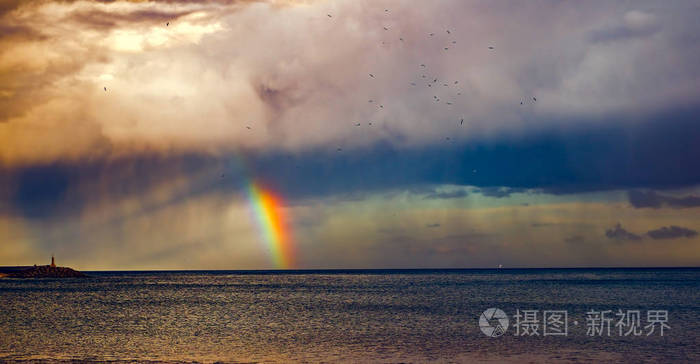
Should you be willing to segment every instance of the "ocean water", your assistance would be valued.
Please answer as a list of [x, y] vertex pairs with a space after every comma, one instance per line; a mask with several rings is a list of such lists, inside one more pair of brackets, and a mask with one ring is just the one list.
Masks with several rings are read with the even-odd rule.
[[[89, 272], [91, 279], [48, 279], [26, 280], [0, 279], [0, 361], [46, 361], [233, 362], [530, 362], [557, 361], [595, 362], [606, 361], [641, 362], [700, 362], [700, 269], [507, 269], [495, 270], [338, 271], [272, 272]], [[587, 312], [639, 310], [643, 327], [650, 311], [667, 312], [668, 318], [664, 334], [620, 336], [613, 317], [610, 336], [589, 336]], [[567, 335], [543, 335], [539, 325], [539, 336], [515, 335], [516, 311], [534, 310], [536, 319], [543, 320], [543, 310], [567, 311]], [[488, 337], [479, 328], [480, 315], [488, 308], [499, 308], [509, 317], [509, 326], [501, 337]]]

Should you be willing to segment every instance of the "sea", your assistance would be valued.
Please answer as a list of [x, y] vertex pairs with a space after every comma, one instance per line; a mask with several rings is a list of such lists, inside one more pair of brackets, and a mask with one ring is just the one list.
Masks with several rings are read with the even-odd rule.
[[165, 271], [87, 272], [89, 279], [0, 279], [0, 362], [142, 362], [146, 363], [349, 362], [355, 363], [492, 362], [561, 362], [700, 363], [700, 268], [667, 268], [663, 269], [523, 269], [253, 271]]

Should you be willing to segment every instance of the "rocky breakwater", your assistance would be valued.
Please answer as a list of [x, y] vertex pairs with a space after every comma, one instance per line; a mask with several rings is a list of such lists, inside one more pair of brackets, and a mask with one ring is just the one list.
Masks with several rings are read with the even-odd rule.
[[5, 273], [6, 274], [0, 276], [11, 278], [84, 278], [88, 276], [80, 272], [67, 267], [54, 267], [47, 265], [43, 266], [36, 266], [17, 271]]

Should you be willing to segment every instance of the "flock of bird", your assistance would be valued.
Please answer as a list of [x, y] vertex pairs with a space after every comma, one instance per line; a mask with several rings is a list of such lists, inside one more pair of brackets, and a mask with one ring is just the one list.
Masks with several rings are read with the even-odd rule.
[[[431, 88], [435, 85], [438, 85], [438, 78], [433, 77], [432, 81], [426, 82], [425, 86]], [[419, 80], [409, 82], [411, 87], [417, 87]], [[438, 103], [442, 100], [437, 95], [433, 95], [433, 100]], [[429, 78], [426, 73], [420, 74], [420, 79], [424, 80]], [[428, 68], [423, 62], [418, 67], [424, 71]], [[372, 79], [378, 78], [372, 73], [368, 73], [369, 77]], [[442, 87], [449, 87], [451, 83], [443, 82]], [[459, 122], [460, 127], [464, 124], [464, 118], [460, 118]], [[495, 51], [495, 46], [487, 46], [488, 50]], [[448, 28], [445, 32], [446, 32], [449, 37], [453, 34]], [[357, 127], [361, 127], [362, 124], [359, 121], [354, 124]], [[450, 40], [451, 45], [457, 44], [457, 40]], [[445, 104], [449, 106], [454, 103], [450, 101], [445, 101]], [[389, 27], [383, 26], [383, 31], [390, 31]], [[428, 33], [428, 37], [434, 37], [436, 33]], [[378, 104], [379, 109], [384, 109], [384, 104]], [[455, 80], [452, 84], [454, 86], [459, 84], [459, 81]], [[368, 103], [375, 103], [375, 100], [369, 98]], [[456, 93], [457, 97], [462, 95], [461, 91], [457, 91]], [[251, 130], [253, 129], [250, 125], [246, 125], [246, 129]], [[404, 37], [399, 37], [399, 42], [404, 42]], [[326, 17], [332, 19], [333, 15], [329, 13]], [[537, 97], [532, 97], [533, 102], [537, 102]], [[389, 9], [384, 9], [384, 13], [390, 13]], [[339, 147], [335, 150], [341, 152], [343, 148]], [[449, 50], [449, 46], [444, 48], [445, 52]], [[166, 27], [169, 27], [170, 22], [166, 22]], [[445, 140], [450, 141], [450, 137], [445, 137]], [[107, 87], [105, 86], [103, 91], [107, 92]], [[372, 122], [368, 122], [367, 125], [372, 126]], [[521, 100], [519, 105], [523, 105], [523, 101]], [[385, 44], [384, 40], [381, 44]]]
[[[425, 72], [420, 75], [420, 80], [413, 81], [409, 82], [411, 87], [416, 87], [421, 80], [429, 79]], [[438, 78], [433, 77], [431, 81], [427, 82], [425, 85], [430, 88], [438, 85]], [[420, 63], [419, 68], [424, 71], [428, 68], [425, 63]], [[442, 100], [438, 95], [433, 95], [433, 100], [438, 103]], [[444, 30], [448, 36], [452, 36], [452, 31], [448, 29]], [[464, 126], [464, 118], [459, 119], [459, 126]], [[378, 78], [372, 73], [368, 73], [369, 78], [374, 79]], [[448, 82], [443, 82], [442, 87], [449, 87], [450, 83]], [[487, 47], [489, 51], [494, 51], [495, 47], [491, 45]], [[453, 45], [457, 44], [457, 41], [453, 39], [448, 43]], [[390, 27], [383, 26], [383, 31], [390, 31]], [[454, 103], [451, 101], [445, 101], [445, 104], [449, 106]], [[428, 37], [435, 37], [435, 33], [428, 33]], [[443, 47], [445, 52], [451, 49], [447, 46]], [[458, 80], [451, 83], [454, 86], [459, 84]], [[462, 95], [461, 91], [457, 91], [456, 93], [457, 97]], [[399, 37], [399, 42], [404, 42], [404, 37]], [[327, 18], [333, 18], [333, 14], [327, 14]], [[375, 102], [372, 98], [367, 101], [372, 104]], [[448, 135], [444, 140], [449, 141], [452, 140]], [[380, 109], [384, 108], [383, 104], [377, 104]], [[357, 122], [354, 126], [360, 127], [361, 123]], [[342, 147], [337, 147], [338, 152], [342, 151]], [[384, 9], [384, 13], [389, 13], [389, 9]], [[532, 97], [533, 102], [537, 101], [536, 97]], [[368, 126], [372, 126], [372, 122], [368, 122]], [[521, 100], [519, 105], [523, 105], [523, 101]], [[386, 42], [382, 40], [382, 44], [386, 44]]]

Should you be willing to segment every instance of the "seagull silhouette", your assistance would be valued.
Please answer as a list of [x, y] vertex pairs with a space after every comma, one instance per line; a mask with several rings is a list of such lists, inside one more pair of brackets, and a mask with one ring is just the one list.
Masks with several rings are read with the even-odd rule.
[[464, 120], [463, 117], [460, 121], [460, 125], [463, 125]]
[[107, 91], [106, 87], [104, 87], [104, 91]]
[[327, 15], [330, 19], [332, 16], [331, 14], [327, 14]]
[[169, 22], [166, 22], [166, 26], [169, 26]]
[[489, 46], [488, 49], [492, 50], [495, 48], [493, 46]]
[[370, 73], [369, 76], [373, 78], [375, 78], [375, 76], [374, 75]]

